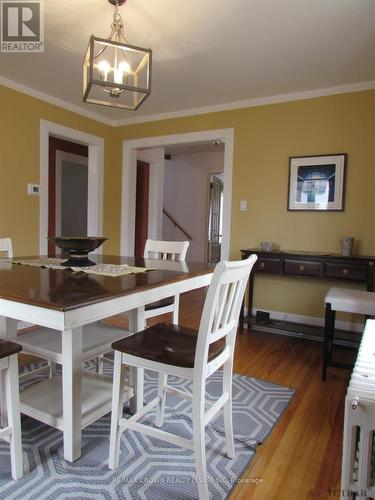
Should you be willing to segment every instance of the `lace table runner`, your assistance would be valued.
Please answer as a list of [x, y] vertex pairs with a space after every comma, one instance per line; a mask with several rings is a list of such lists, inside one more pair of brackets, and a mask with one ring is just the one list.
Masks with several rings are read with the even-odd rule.
[[93, 266], [83, 267], [71, 267], [63, 266], [62, 263], [67, 259], [49, 258], [45, 258], [37, 259], [13, 260], [14, 264], [26, 265], [31, 266], [65, 270], [70, 269], [76, 272], [84, 272], [90, 274], [95, 274], [107, 276], [117, 277], [154, 270], [156, 268], [130, 266], [126, 264], [97, 264]]

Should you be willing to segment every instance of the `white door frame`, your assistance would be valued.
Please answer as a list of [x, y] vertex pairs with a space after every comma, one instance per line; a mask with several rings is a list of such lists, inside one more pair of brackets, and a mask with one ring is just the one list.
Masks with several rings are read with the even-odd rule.
[[[39, 251], [41, 255], [46, 255], [48, 250], [48, 244], [47, 240], [48, 232], [48, 183], [49, 161], [49, 137], [50, 135], [89, 146], [88, 147], [88, 219], [87, 230], [89, 236], [102, 236], [103, 232], [103, 186], [104, 164], [104, 139], [93, 135], [89, 134], [48, 121], [40, 120], [40, 194]], [[101, 253], [102, 249], [100, 247], [95, 253]]]
[[213, 141], [221, 141], [225, 144], [224, 157], [224, 190], [223, 213], [223, 230], [222, 251], [221, 255], [223, 259], [229, 259], [230, 246], [231, 209], [232, 187], [233, 155], [234, 135], [234, 129], [230, 128], [171, 135], [143, 138], [123, 141], [122, 176], [121, 213], [120, 249], [122, 255], [130, 256], [134, 256], [135, 214], [136, 184], [136, 171], [137, 149], [153, 147], [162, 147], [171, 145]]

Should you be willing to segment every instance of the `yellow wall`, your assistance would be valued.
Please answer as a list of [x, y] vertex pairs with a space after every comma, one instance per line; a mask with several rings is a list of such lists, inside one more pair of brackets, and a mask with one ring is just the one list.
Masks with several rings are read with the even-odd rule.
[[[209, 129], [234, 128], [234, 155], [231, 244], [231, 258], [239, 257], [241, 248], [258, 247], [260, 241], [272, 241], [277, 243], [281, 249], [339, 252], [339, 237], [345, 235], [355, 236], [356, 252], [365, 255], [375, 255], [375, 233], [373, 220], [375, 216], [375, 123], [375, 91], [362, 92], [325, 97], [153, 122], [119, 128], [115, 131], [120, 140], [151, 136], [183, 133]], [[346, 152], [348, 156], [345, 211], [327, 213], [287, 212], [289, 156], [335, 153]], [[256, 279], [254, 305], [260, 308], [321, 317], [323, 298], [331, 283], [308, 280], [277, 278], [264, 276]], [[248, 199], [249, 210], [245, 213], [239, 211], [240, 199]]]
[[27, 196], [27, 183], [39, 183], [39, 152], [40, 120], [43, 119], [104, 138], [105, 142], [104, 206], [104, 231], [109, 240], [105, 247], [106, 253], [117, 253], [119, 246], [119, 226], [113, 223], [111, 215], [113, 211], [119, 209], [119, 204], [112, 201], [111, 191], [115, 182], [121, 182], [112, 178], [110, 174], [110, 167], [115, 161], [119, 161], [120, 150], [115, 141], [112, 127], [103, 124], [15, 91], [0, 85], [0, 236], [8, 236], [12, 238], [15, 255], [26, 254], [39, 254], [39, 197]]
[[[238, 258], [240, 248], [258, 246], [261, 240], [274, 241], [283, 249], [338, 252], [340, 235], [353, 235], [356, 240], [356, 251], [361, 254], [375, 255], [375, 234], [373, 220], [375, 216], [375, 122], [375, 91], [367, 91], [173, 119], [113, 128], [0, 86], [0, 161], [0, 235], [12, 236], [16, 253], [38, 253], [39, 199], [26, 195], [26, 185], [30, 182], [39, 183], [39, 120], [44, 119], [102, 137], [105, 141], [104, 208], [104, 235], [110, 239], [105, 248], [106, 253], [118, 253], [120, 245], [121, 143], [126, 139], [183, 133], [209, 129], [234, 128], [234, 158], [232, 208], [231, 258]], [[287, 212], [289, 156], [334, 153], [345, 151], [348, 155], [345, 211], [333, 213]], [[316, 316], [322, 316], [322, 299], [326, 291], [333, 284], [309, 280], [285, 279], [264, 276], [257, 278], [254, 305], [260, 308]], [[249, 201], [249, 210], [245, 213], [238, 211], [241, 198]]]

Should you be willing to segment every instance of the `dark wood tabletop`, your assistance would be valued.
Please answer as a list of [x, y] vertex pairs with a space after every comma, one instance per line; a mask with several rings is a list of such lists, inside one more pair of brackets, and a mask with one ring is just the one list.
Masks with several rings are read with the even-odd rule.
[[[43, 268], [11, 263], [11, 260], [0, 259], [0, 298], [56, 310], [65, 311], [119, 297], [136, 292], [210, 273], [214, 270], [209, 264], [196, 262], [174, 263], [178, 268], [181, 263], [181, 269], [175, 270], [164, 269], [166, 261], [154, 259], [147, 259], [147, 266], [157, 268], [143, 273], [132, 274], [120, 277], [104, 276], [66, 270]], [[145, 267], [145, 260], [126, 257], [90, 255], [90, 259], [98, 263], [123, 264]], [[17, 257], [17, 259], [36, 259], [40, 256]]]

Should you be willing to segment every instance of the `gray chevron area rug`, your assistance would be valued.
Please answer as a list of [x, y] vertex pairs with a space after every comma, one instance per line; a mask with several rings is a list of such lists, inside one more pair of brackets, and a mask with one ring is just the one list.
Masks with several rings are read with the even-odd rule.
[[[82, 457], [73, 463], [66, 462], [63, 457], [63, 438], [61, 432], [26, 416], [21, 417], [24, 466], [24, 476], [16, 482], [11, 479], [9, 444], [0, 440], [0, 499], [45, 500], [87, 499], [104, 500], [120, 499], [133, 500], [160, 500], [172, 498], [176, 500], [198, 499], [198, 494], [196, 482], [193, 452], [128, 430], [122, 434], [119, 468], [115, 471], [109, 470], [107, 465], [109, 448], [110, 413], [82, 430]], [[226, 457], [223, 418], [220, 414], [206, 427], [206, 449], [211, 499], [225, 499], [238, 482], [260, 445], [270, 433], [292, 398], [294, 390], [253, 378], [235, 374], [233, 378], [233, 417], [236, 455], [233, 460]], [[164, 429], [189, 438], [192, 434], [191, 406], [187, 400], [168, 394]], [[220, 370], [208, 380], [206, 395], [208, 400], [216, 400], [221, 388], [222, 378]], [[157, 378], [154, 372], [145, 372], [145, 402], [156, 396]], [[185, 390], [191, 388], [190, 383], [169, 376], [168, 384]], [[155, 416], [151, 412], [142, 422], [153, 423]], [[112, 363], [105, 363], [106, 371], [112, 371]], [[28, 371], [36, 365], [30, 365], [22, 369]], [[258, 481], [262, 478], [254, 478], [243, 482]], [[44, 375], [34, 374], [34, 379]]]

